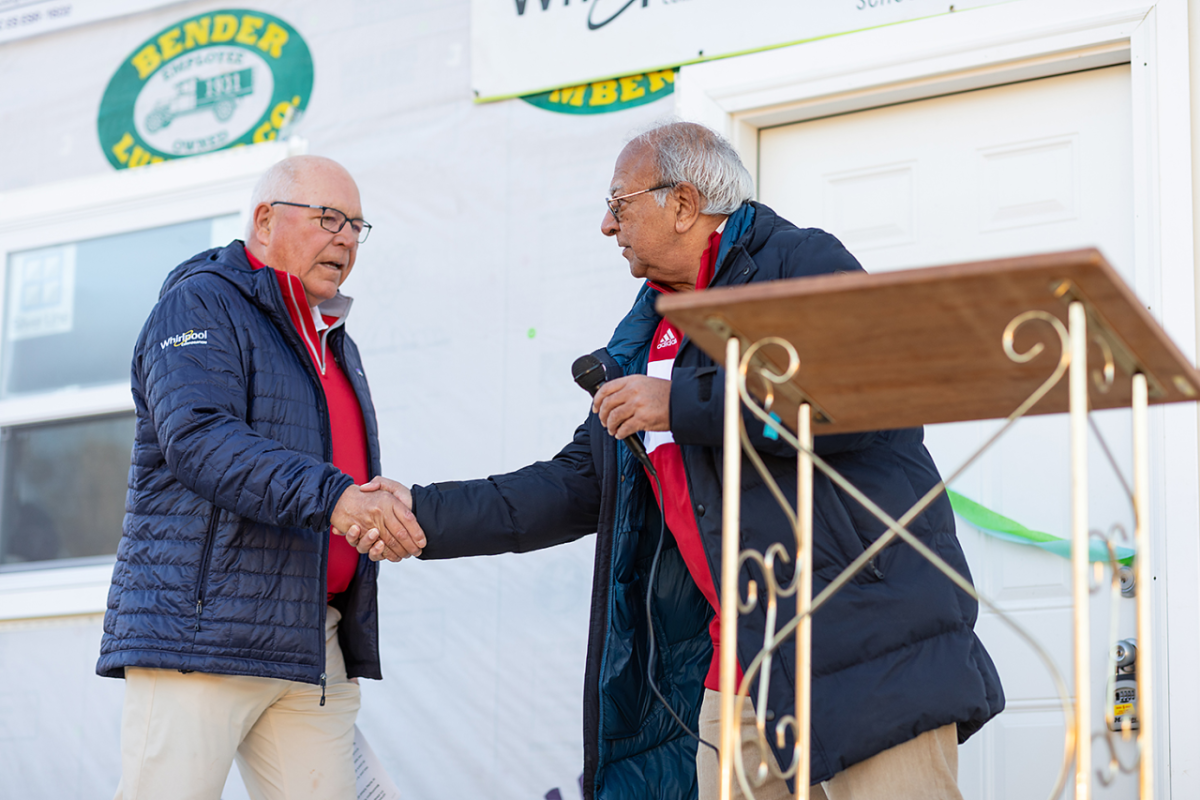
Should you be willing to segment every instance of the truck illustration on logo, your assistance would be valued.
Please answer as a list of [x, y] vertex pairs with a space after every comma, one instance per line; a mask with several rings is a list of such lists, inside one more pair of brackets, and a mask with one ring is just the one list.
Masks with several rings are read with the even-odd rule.
[[145, 121], [146, 127], [151, 133], [168, 126], [175, 118], [207, 109], [211, 109], [218, 121], [225, 122], [233, 115], [239, 98], [253, 93], [253, 68], [247, 68], [217, 75], [206, 79], [192, 78], [176, 84], [176, 95], [168, 101], [157, 105], [147, 116]]

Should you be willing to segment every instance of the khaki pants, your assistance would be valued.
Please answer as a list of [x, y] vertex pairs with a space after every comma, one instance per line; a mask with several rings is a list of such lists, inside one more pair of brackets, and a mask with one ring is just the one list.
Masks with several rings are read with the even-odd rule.
[[250, 796], [256, 800], [344, 800], [355, 796], [353, 757], [354, 725], [360, 703], [359, 686], [348, 681], [337, 637], [338, 610], [327, 608], [326, 643], [326, 705], [320, 706], [321, 686], [277, 679], [127, 667], [121, 738], [122, 777], [114, 800], [219, 800], [235, 756]]
[[[957, 786], [957, 731], [955, 725], [947, 725], [889, 749], [850, 767], [825, 781], [810, 788], [810, 800], [963, 800]], [[697, 771], [700, 800], [717, 800], [719, 796], [720, 771], [718, 754], [702, 743], [697, 753]], [[702, 705], [698, 731], [701, 738], [716, 745], [720, 739], [720, 693], [706, 688]], [[753, 710], [750, 701], [743, 706], [742, 738], [744, 763], [753, 789], [752, 773], [759, 762]], [[772, 775], [762, 786], [754, 789], [755, 800], [781, 800], [792, 797], [785, 781]], [[736, 800], [745, 800], [735, 772], [733, 776], [732, 797]], [[778, 766], [773, 752], [769, 750], [767, 756], [770, 764]]]

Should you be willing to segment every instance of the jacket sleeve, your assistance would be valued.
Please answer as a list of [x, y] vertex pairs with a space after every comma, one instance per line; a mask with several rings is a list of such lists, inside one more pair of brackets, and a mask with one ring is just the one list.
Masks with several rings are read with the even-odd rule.
[[[722, 446], [725, 393], [725, 371], [722, 366], [705, 366], [674, 369], [671, 377], [670, 412], [670, 427], [676, 441], [681, 444], [717, 447]], [[861, 271], [862, 267], [836, 237], [821, 230], [809, 230], [784, 254], [780, 278], [788, 278]], [[742, 414], [748, 435], [755, 449], [764, 454], [782, 457], [795, 456], [795, 450], [781, 438], [772, 438], [767, 435], [765, 422], [744, 408]], [[814, 451], [822, 456], [863, 449], [875, 439], [876, 432], [814, 436]]]
[[[164, 458], [173, 476], [191, 491], [225, 510], [265, 524], [318, 530], [328, 526], [336, 502], [353, 479], [318, 458], [291, 449], [251, 428], [247, 421], [251, 388], [236, 331], [246, 326], [246, 320], [236, 318], [217, 292], [203, 292], [203, 281], [193, 280], [177, 287], [161, 300], [143, 330], [134, 364], [135, 391], [141, 389]], [[273, 397], [256, 397], [255, 402], [276, 402], [282, 424], [288, 423], [288, 405], [310, 401], [311, 387], [305, 387], [300, 398], [283, 387], [272, 387]], [[170, 338], [192, 331], [192, 345]], [[279, 381], [278, 376], [254, 375], [256, 381]]]
[[600, 506], [600, 485], [594, 466], [587, 425], [578, 428], [572, 441], [550, 461], [536, 463], [513, 472], [484, 479], [412, 486], [413, 510], [428, 539], [421, 559], [439, 559], [538, 550], [571, 541], [596, 531]]

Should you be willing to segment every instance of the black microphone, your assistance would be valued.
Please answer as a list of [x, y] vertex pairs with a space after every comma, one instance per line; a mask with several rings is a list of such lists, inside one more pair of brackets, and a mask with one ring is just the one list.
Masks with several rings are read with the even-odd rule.
[[[599, 389], [607, 380], [606, 367], [595, 355], [587, 354], [576, 359], [572, 366], [572, 376], [576, 383], [594, 397]], [[649, 459], [643, 443], [635, 433], [621, 439], [645, 467], [653, 472], [654, 468]]]

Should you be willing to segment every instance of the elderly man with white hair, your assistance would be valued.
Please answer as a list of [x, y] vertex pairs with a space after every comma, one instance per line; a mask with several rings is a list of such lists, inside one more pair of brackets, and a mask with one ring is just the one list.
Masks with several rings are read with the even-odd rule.
[[[862, 269], [836, 238], [818, 229], [798, 228], [752, 198], [753, 182], [729, 142], [701, 125], [674, 123], [653, 128], [630, 141], [616, 161], [600, 231], [614, 239], [643, 289], [606, 347], [593, 353], [608, 378], [571, 442], [551, 460], [483, 480], [407, 487], [382, 479], [363, 488], [388, 490], [410, 505], [429, 540], [422, 558], [445, 558], [537, 549], [597, 532], [590, 638], [584, 684], [584, 795], [598, 800], [718, 797], [718, 671], [724, 370], [654, 310], [658, 295]], [[996, 668], [973, 631], [978, 605], [909, 547], [891, 546], [819, 610], [813, 621], [811, 796], [836, 800], [961, 800], [956, 783], [957, 746], [1004, 707]], [[940, 479], [918, 428], [816, 437], [816, 451], [896, 519]], [[814, 592], [819, 592], [885, 530], [883, 525], [824, 475], [814, 476]], [[790, 766], [794, 730], [784, 725], [785, 742], [775, 741], [776, 727], [794, 712], [795, 648], [790, 639], [773, 658], [766, 704], [773, 777], [754, 792], [759, 800], [791, 796], [777, 765]], [[755, 469], [742, 470], [741, 546], [761, 551], [793, 544], [792, 525]], [[910, 530], [963, 575], [969, 574], [944, 495], [911, 523]], [[747, 432], [765, 467], [794, 506], [796, 485], [796, 451], [748, 417]], [[762, 602], [739, 619], [737, 661], [746, 670], [764, 641], [767, 612]], [[350, 538], [374, 558], [403, 556], [387, 542], [351, 529]], [[642, 436], [652, 469], [646, 469], [620, 438]], [[776, 566], [781, 582], [790, 582], [793, 560]], [[781, 598], [780, 619], [794, 614], [794, 598]], [[746, 753], [751, 774], [759, 763], [755, 744]], [[868, 342], [871, 320], [862, 319], [863, 339]], [[756, 739], [751, 719], [743, 735]]]
[[336, 533], [357, 526], [378, 530], [397, 553], [417, 554], [425, 541], [409, 510], [392, 496], [358, 489], [380, 469], [377, 424], [359, 354], [344, 326], [352, 300], [339, 292], [368, 233], [357, 186], [345, 168], [326, 158], [299, 155], [271, 167], [254, 190], [246, 240], [198, 254], [171, 272], [135, 346], [131, 379], [137, 417], [124, 524], [110, 591], [97, 672], [126, 680], [121, 739], [122, 778], [115, 797], [218, 800], [235, 756], [248, 790], [255, 800], [354, 797], [353, 730], [360, 701], [356, 677], [380, 678], [376, 587], [377, 567]]

